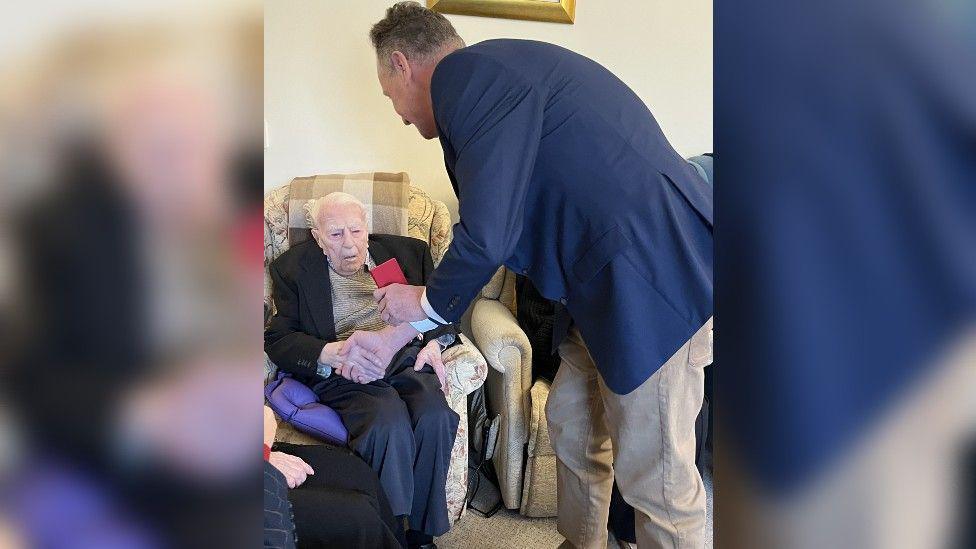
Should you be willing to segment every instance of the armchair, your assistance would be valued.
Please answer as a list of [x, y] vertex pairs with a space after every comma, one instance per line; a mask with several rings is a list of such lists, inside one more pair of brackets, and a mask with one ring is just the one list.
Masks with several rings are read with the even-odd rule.
[[544, 380], [532, 381], [532, 351], [529, 340], [515, 319], [515, 274], [502, 266], [485, 287], [472, 306], [470, 323], [474, 341], [490, 365], [486, 382], [486, 396], [490, 416], [498, 415], [500, 419], [493, 459], [504, 504], [508, 509], [519, 509], [523, 515], [534, 517], [556, 516], [555, 456], [549, 441], [545, 412], [550, 383]]
[[[301, 177], [266, 194], [264, 202], [265, 285], [264, 294], [266, 311], [272, 309], [269, 266], [306, 228], [300, 205], [306, 200], [340, 190], [353, 194], [367, 205], [373, 232], [406, 235], [428, 242], [435, 265], [439, 263], [451, 240], [451, 222], [446, 206], [442, 203], [431, 199], [424, 191], [411, 185], [405, 173], [394, 174], [374, 173]], [[460, 417], [459, 429], [452, 452], [447, 481], [448, 514], [455, 521], [463, 514], [467, 484], [468, 450], [467, 415], [467, 395], [483, 384], [488, 369], [485, 359], [467, 337], [462, 335], [463, 344], [448, 349], [443, 356], [450, 388], [449, 405]], [[298, 444], [317, 444], [322, 442], [296, 430], [279, 419], [276, 441]], [[266, 358], [266, 380], [274, 379], [276, 367]]]

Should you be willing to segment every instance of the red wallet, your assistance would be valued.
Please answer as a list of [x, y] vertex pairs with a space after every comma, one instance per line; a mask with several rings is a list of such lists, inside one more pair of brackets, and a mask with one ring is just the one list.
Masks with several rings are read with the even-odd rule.
[[379, 289], [392, 284], [408, 284], [404, 274], [395, 258], [392, 258], [370, 270], [370, 274]]

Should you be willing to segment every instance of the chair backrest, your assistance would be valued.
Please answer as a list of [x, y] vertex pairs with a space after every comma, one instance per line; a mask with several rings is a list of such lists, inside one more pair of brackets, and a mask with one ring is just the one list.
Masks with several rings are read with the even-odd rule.
[[311, 238], [303, 206], [309, 200], [342, 190], [356, 197], [366, 205], [372, 233], [405, 235], [423, 240], [429, 244], [435, 265], [439, 264], [451, 240], [451, 219], [445, 204], [432, 198], [423, 190], [410, 184], [408, 175], [404, 173], [367, 172], [369, 173], [320, 175], [295, 178], [289, 183], [267, 192], [264, 202], [264, 228], [265, 300], [270, 301], [271, 289], [268, 268], [271, 262], [291, 246]]
[[288, 234], [289, 246], [293, 246], [307, 240], [311, 239], [310, 228], [304, 206], [309, 200], [319, 198], [338, 191], [347, 193], [359, 199], [366, 206], [367, 222], [371, 232], [404, 236], [408, 235], [409, 177], [404, 173], [394, 173], [371, 172], [369, 173], [321, 175], [294, 178], [289, 185], [288, 208]]

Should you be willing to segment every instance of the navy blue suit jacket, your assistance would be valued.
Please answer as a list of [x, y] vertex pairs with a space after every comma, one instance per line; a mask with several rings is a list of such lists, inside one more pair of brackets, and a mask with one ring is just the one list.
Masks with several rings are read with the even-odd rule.
[[427, 283], [427, 297], [434, 310], [448, 321], [455, 322], [501, 264], [529, 277], [544, 297], [563, 302], [577, 325], [607, 386], [616, 393], [629, 393], [652, 375], [712, 314], [712, 190], [671, 147], [648, 108], [632, 90], [598, 63], [558, 46], [540, 42], [504, 39], [482, 42], [451, 53], [438, 64], [432, 77], [431, 96], [448, 172], [459, 200], [459, 218], [449, 250]]

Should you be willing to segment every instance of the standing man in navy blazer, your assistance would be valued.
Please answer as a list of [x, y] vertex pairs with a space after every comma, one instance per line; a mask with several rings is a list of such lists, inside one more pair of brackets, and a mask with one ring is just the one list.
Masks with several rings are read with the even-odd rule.
[[551, 44], [520, 40], [490, 40], [467, 47], [444, 16], [409, 1], [394, 5], [369, 33], [377, 53], [378, 79], [398, 115], [427, 139], [440, 138], [449, 177], [459, 198], [459, 218], [449, 250], [424, 287], [395, 285], [376, 291], [383, 317], [392, 324], [410, 322], [423, 331], [434, 325], [456, 321], [501, 264], [529, 277], [544, 297], [563, 303], [574, 325], [557, 335], [562, 363], [549, 395], [547, 412], [552, 443], [558, 459], [558, 528], [571, 547], [606, 547], [608, 509], [614, 477], [626, 501], [636, 509], [638, 547], [702, 547], [705, 521], [705, 494], [695, 463], [694, 423], [703, 399], [703, 367], [711, 361], [712, 274], [712, 201], [710, 188], [672, 148], [643, 101], [618, 78], [592, 60]]

